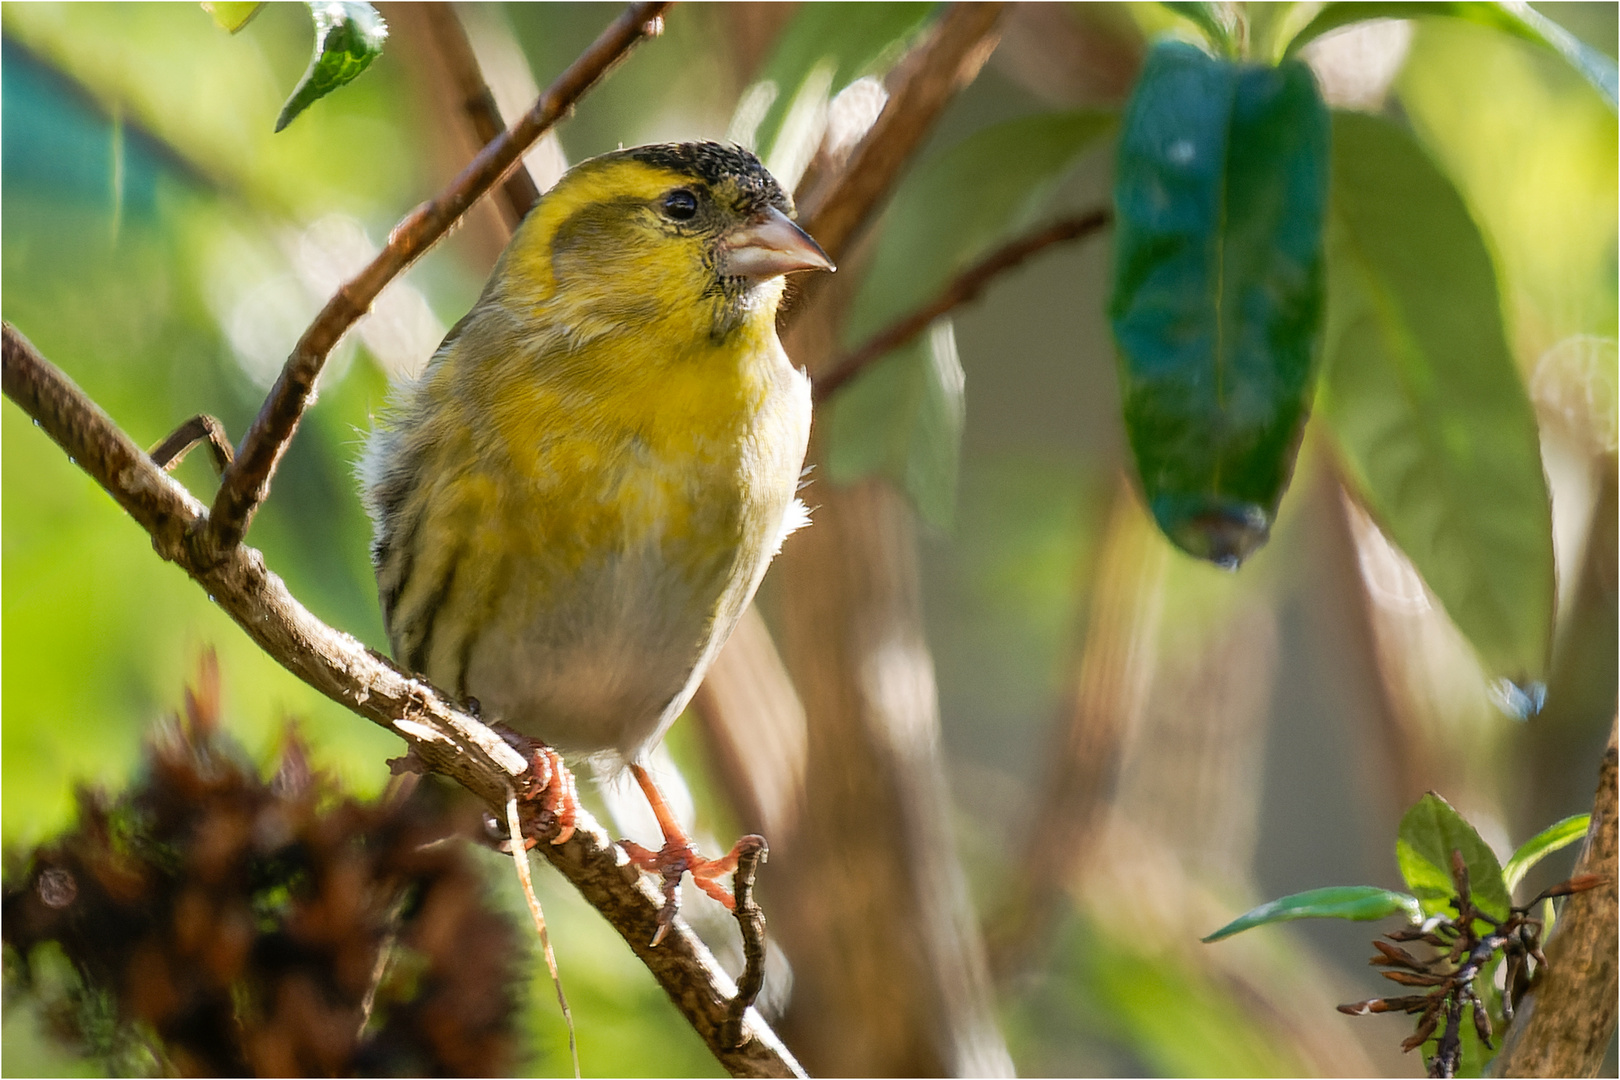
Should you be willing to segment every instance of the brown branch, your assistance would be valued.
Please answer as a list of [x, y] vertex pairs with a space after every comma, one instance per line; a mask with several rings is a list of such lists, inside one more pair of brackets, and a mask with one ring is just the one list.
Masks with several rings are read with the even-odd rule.
[[[204, 537], [208, 517], [201, 503], [155, 464], [107, 415], [7, 322], [2, 325], [0, 384], [8, 395], [150, 534], [157, 554], [183, 568], [266, 653], [324, 695], [404, 739], [423, 764], [458, 781], [498, 814], [527, 763], [498, 734], [454, 705], [434, 687], [405, 673], [349, 635], [325, 625], [293, 597], [255, 549], [240, 544], [217, 556]], [[726, 1069], [737, 1076], [796, 1076], [804, 1073], [767, 1025], [751, 1010], [746, 1017], [741, 1046], [722, 1040], [734, 988], [702, 943], [679, 921], [656, 949], [649, 947], [662, 904], [599, 826], [582, 812], [574, 838], [560, 846], [541, 844], [539, 849], [626, 940]]]
[[[460, 97], [460, 107], [472, 129], [479, 145], [487, 145], [499, 137], [505, 128], [497, 103], [483, 76], [478, 60], [453, 3], [435, 2], [424, 5], [423, 15], [431, 32], [432, 41]], [[538, 200], [540, 192], [527, 168], [517, 166], [502, 184], [502, 206], [508, 230], [514, 229]]]
[[1064, 707], [1066, 715], [1054, 730], [1054, 741], [1048, 755], [1050, 765], [1023, 848], [1022, 867], [1003, 913], [992, 925], [991, 960], [996, 973], [1005, 982], [1022, 973], [1040, 942], [1048, 939], [1067, 890], [1095, 864], [1129, 735], [1142, 721], [1155, 664], [1168, 549], [1156, 539], [1153, 522], [1125, 475], [1117, 478], [1112, 508], [1092, 571], [1092, 593]]
[[233, 450], [223, 425], [219, 420], [209, 414], [197, 414], [186, 421], [149, 452], [150, 459], [162, 469], [169, 471], [178, 466], [191, 449], [200, 444], [207, 443], [217, 476], [229, 468], [233, 455]]
[[486, 146], [445, 190], [407, 215], [394, 229], [386, 246], [361, 273], [340, 288], [299, 340], [220, 484], [199, 553], [207, 563], [223, 562], [244, 537], [254, 512], [267, 495], [275, 469], [297, 428], [328, 354], [348, 329], [363, 315], [384, 288], [448, 232], [469, 207], [513, 167], [527, 148], [573, 108], [576, 101], [643, 38], [658, 31], [667, 0], [632, 4], [595, 40], [510, 129]]
[[766, 951], [766, 922], [765, 915], [752, 894], [758, 869], [767, 859], [768, 849], [764, 837], [749, 834], [739, 841], [740, 854], [733, 880], [734, 913], [741, 935], [745, 967], [739, 978], [736, 993], [729, 1006], [727, 1022], [722, 1037], [729, 1045], [742, 1041], [744, 1018], [764, 986]]
[[1084, 215], [1058, 221], [1007, 243], [960, 272], [931, 301], [899, 318], [871, 336], [862, 344], [826, 366], [815, 380], [813, 392], [816, 403], [820, 404], [872, 363], [909, 342], [937, 319], [959, 306], [975, 299], [985, 286], [998, 275], [1017, 266], [1038, 252], [1053, 245], [1086, 237], [1104, 228], [1111, 220], [1111, 211], [1097, 210]]
[[995, 45], [992, 29], [1006, 5], [1000, 2], [955, 3], [941, 19], [928, 40], [901, 62], [892, 79], [892, 94], [870, 131], [851, 154], [839, 177], [802, 210], [808, 223], [807, 230], [835, 261], [872, 217], [944, 109], [965, 83], [971, 82]]
[[1491, 1071], [1495, 1076], [1596, 1076], [1615, 1029], [1618, 990], [1616, 876], [1617, 830], [1617, 744], [1614, 726], [1602, 760], [1588, 834], [1572, 876], [1599, 875], [1605, 884], [1573, 896], [1563, 907], [1555, 931], [1544, 949], [1548, 960], [1543, 975], [1519, 1006]]

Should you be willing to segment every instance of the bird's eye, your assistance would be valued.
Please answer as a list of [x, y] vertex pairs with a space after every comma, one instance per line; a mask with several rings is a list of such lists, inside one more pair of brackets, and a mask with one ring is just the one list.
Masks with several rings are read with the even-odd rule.
[[665, 196], [663, 202], [663, 211], [666, 216], [674, 220], [681, 221], [689, 220], [696, 215], [698, 203], [697, 196], [691, 190], [680, 188], [672, 191]]

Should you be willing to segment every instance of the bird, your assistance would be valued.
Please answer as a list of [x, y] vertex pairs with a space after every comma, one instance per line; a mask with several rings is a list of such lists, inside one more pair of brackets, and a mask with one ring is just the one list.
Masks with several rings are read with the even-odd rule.
[[788, 534], [808, 521], [798, 492], [810, 430], [811, 396], [808, 376], [790, 362], [776, 333], [787, 274], [836, 268], [795, 220], [792, 200], [751, 151], [728, 143], [685, 142], [623, 148], [576, 164], [541, 198], [515, 231], [476, 303], [448, 334], [419, 376], [397, 385], [358, 463], [363, 499], [374, 524], [371, 552], [385, 626], [395, 660], [506, 730], [544, 743], [532, 760], [564, 841], [577, 811], [558, 753], [631, 770], [651, 804], [666, 840], [658, 853], [624, 842], [633, 862], [665, 880], [656, 944], [674, 917], [681, 873], [729, 906], [730, 895], [716, 878], [736, 865], [737, 849], [723, 859], [705, 860], [685, 836], [645, 767], [646, 756], [687, 705]]

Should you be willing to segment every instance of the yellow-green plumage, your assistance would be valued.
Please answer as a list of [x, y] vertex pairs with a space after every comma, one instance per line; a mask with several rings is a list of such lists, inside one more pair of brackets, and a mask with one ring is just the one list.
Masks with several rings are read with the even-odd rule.
[[745, 244], [764, 229], [779, 238], [787, 199], [750, 154], [706, 143], [625, 150], [580, 164], [544, 197], [518, 230], [475, 307], [452, 331], [419, 380], [399, 390], [388, 424], [372, 436], [361, 471], [377, 529], [372, 553], [395, 657], [448, 691], [478, 701], [484, 714], [568, 750], [638, 756], [681, 710], [750, 598], [782, 538], [803, 513], [795, 497], [809, 430], [810, 386], [782, 352], [773, 324], [783, 286], [780, 268], [763, 277]]

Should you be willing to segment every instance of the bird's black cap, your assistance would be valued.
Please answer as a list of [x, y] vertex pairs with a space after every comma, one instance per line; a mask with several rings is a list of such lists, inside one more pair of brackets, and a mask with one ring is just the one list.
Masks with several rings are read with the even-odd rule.
[[756, 156], [742, 147], [709, 141], [647, 145], [620, 151], [624, 155], [645, 164], [690, 176], [711, 186], [734, 185], [742, 201], [759, 208], [770, 205], [790, 214], [794, 211], [792, 201]]

